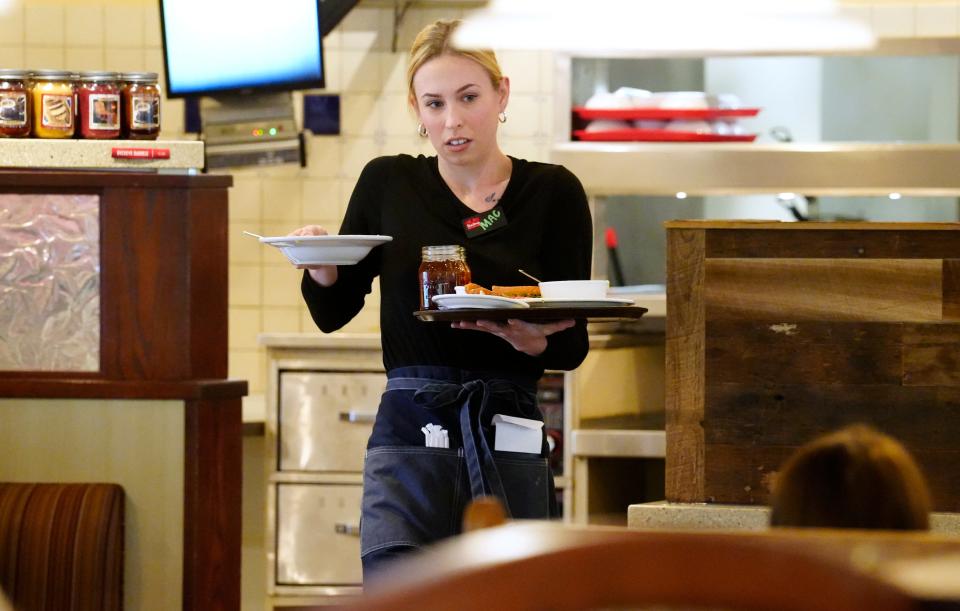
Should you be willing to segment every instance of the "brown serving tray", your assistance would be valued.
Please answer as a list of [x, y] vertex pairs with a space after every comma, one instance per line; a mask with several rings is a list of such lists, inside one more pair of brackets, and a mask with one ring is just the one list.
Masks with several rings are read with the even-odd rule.
[[414, 316], [423, 321], [434, 322], [447, 322], [489, 320], [500, 321], [510, 319], [515, 319], [530, 322], [543, 322], [570, 319], [610, 320], [639, 319], [648, 310], [644, 307], [623, 305], [625, 306], [551, 307], [543, 306], [527, 308], [493, 308], [489, 309], [467, 308], [436, 310], [423, 310], [414, 312]]

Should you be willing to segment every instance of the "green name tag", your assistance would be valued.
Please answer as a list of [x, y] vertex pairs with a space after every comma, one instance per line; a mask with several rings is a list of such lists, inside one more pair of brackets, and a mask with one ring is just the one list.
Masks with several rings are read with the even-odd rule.
[[472, 238], [488, 234], [507, 225], [506, 215], [499, 205], [484, 213], [471, 216], [463, 219], [462, 223], [467, 237]]

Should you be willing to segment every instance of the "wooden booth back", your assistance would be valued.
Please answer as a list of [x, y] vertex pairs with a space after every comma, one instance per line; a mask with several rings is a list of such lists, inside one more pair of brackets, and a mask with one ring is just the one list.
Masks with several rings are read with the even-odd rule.
[[123, 609], [123, 542], [124, 490], [117, 484], [75, 483], [69, 484], [0, 483], [0, 586], [18, 611], [112, 611]]

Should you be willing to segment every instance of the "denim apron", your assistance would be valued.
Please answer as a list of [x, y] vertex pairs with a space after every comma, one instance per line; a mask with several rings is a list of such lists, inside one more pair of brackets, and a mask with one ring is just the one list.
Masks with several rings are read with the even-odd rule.
[[[539, 454], [495, 451], [492, 419], [495, 413], [543, 421], [536, 400], [536, 378], [501, 374], [485, 374], [444, 367], [420, 366], [391, 369], [367, 449], [364, 468], [361, 526], [361, 557], [366, 578], [383, 560], [460, 532], [463, 512], [470, 499], [491, 494], [501, 499], [509, 517], [543, 519], [557, 515], [556, 504], [545, 436]], [[445, 430], [450, 447], [426, 447], [425, 432], [429, 425]]]

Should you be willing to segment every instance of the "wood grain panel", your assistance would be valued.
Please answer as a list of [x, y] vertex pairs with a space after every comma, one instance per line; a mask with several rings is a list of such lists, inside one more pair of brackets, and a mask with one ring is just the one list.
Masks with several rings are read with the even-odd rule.
[[194, 189], [171, 193], [188, 201], [189, 219], [189, 258], [186, 262], [190, 281], [189, 304], [190, 317], [189, 326], [189, 353], [182, 355], [190, 364], [191, 377], [202, 378], [226, 378], [228, 373], [228, 351], [222, 348], [228, 345], [228, 318], [222, 314], [228, 310], [227, 264], [228, 256], [228, 206], [226, 189]]
[[[781, 446], [754, 447], [733, 445], [710, 445], [706, 447], [705, 462], [706, 467], [704, 492], [707, 502], [716, 503], [751, 504], [765, 504], [769, 502], [770, 490], [779, 469], [785, 460], [797, 448]], [[925, 475], [933, 497], [933, 510], [938, 511], [955, 512], [960, 511], [960, 472], [955, 468], [960, 462], [960, 450], [919, 450], [912, 453]]]
[[705, 256], [709, 258], [810, 258], [833, 259], [939, 259], [956, 256], [960, 249], [960, 231], [891, 229], [887, 230], [869, 230], [869, 226], [863, 230], [851, 229], [832, 229], [829, 223], [817, 224], [807, 224], [805, 229], [711, 229], [706, 231]]
[[910, 387], [924, 386], [960, 387], [960, 324], [946, 322], [938, 324], [913, 324], [904, 326], [903, 359], [903, 384]]
[[67, 190], [80, 193], [83, 188], [98, 193], [103, 187], [130, 188], [199, 188], [226, 189], [232, 185], [232, 177], [228, 175], [199, 175], [163, 174], [152, 171], [143, 172], [115, 171], [98, 171], [42, 170], [0, 169], [0, 188], [8, 192], [25, 192], [31, 189], [46, 193], [56, 190]]
[[942, 314], [942, 273], [940, 260], [870, 260], [836, 259], [827, 261], [814, 259], [708, 259], [705, 265], [704, 297], [707, 321], [722, 318], [800, 320], [911, 321], [938, 321]]
[[821, 322], [814, 321], [780, 322], [720, 319], [706, 323], [706, 380], [727, 383], [768, 384], [901, 384], [902, 325], [897, 323]]
[[943, 304], [942, 319], [950, 321], [960, 321], [960, 259], [944, 259], [942, 263]]
[[171, 399], [193, 399], [236, 398], [244, 396], [248, 393], [248, 383], [244, 380], [198, 380], [176, 381], [140, 381], [89, 379], [7, 378], [3, 376], [0, 380], [0, 397], [38, 398]]
[[704, 236], [701, 231], [668, 231], [667, 250], [667, 266], [671, 271], [667, 283], [666, 365], [668, 385], [666, 390], [667, 435], [666, 467], [666, 496], [668, 500], [678, 502], [699, 500], [703, 494], [703, 436], [702, 423], [704, 404], [704, 309], [702, 292], [704, 279], [703, 256]]
[[189, 292], [189, 269], [184, 266], [184, 254], [189, 252], [185, 202], [164, 192], [129, 189], [106, 189], [101, 200], [101, 244], [102, 362], [101, 369], [105, 377], [116, 379], [182, 379], [190, 377]]
[[765, 446], [798, 446], [811, 440], [816, 436], [855, 422], [868, 423], [896, 437], [911, 449], [959, 450], [957, 442], [960, 437], [960, 390], [931, 387], [909, 388], [893, 385], [823, 385], [813, 382], [807, 385], [797, 384], [756, 385], [724, 383], [708, 384], [706, 390], [706, 419], [709, 423], [704, 435], [707, 445], [741, 445], [754, 448]]
[[[671, 336], [701, 338], [687, 345], [687, 359], [705, 367], [701, 376], [684, 372], [701, 393], [697, 410], [681, 411], [690, 403], [668, 403], [667, 457], [694, 470], [702, 496], [668, 479], [668, 500], [672, 489], [688, 492], [682, 500], [745, 503], [764, 502], [770, 474], [791, 450], [818, 435], [852, 422], [868, 422], [901, 440], [925, 462], [939, 509], [956, 510], [960, 505], [960, 349], [960, 234], [956, 225], [883, 224], [841, 225], [811, 223], [800, 226], [714, 223], [701, 229], [705, 260], [694, 290], [690, 288], [689, 261], [679, 256], [668, 260], [668, 288], [677, 276], [670, 299], [696, 299], [703, 316], [667, 320]], [[672, 233], [699, 231], [694, 225], [679, 224], [668, 229], [668, 250]], [[690, 312], [690, 304], [668, 303], [668, 314]], [[678, 385], [677, 368], [668, 368], [668, 390]], [[701, 360], [688, 352], [703, 349]]]
[[187, 401], [185, 413], [185, 455], [183, 597], [184, 611], [238, 611], [240, 607], [241, 537], [241, 493], [242, 471], [241, 400], [231, 399]]
[[903, 356], [904, 384], [910, 386], [948, 386], [960, 388], [960, 344], [944, 344], [937, 345], [913, 345], [905, 346]]

